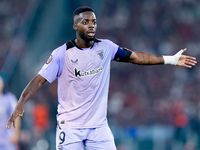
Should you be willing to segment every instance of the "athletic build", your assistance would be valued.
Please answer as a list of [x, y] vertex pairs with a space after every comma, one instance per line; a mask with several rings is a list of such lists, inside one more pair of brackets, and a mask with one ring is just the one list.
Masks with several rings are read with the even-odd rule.
[[112, 133], [109, 128], [106, 117], [107, 113], [107, 105], [110, 71], [110, 64], [112, 60], [123, 62], [129, 62], [134, 64], [145, 65], [170, 64], [190, 68], [196, 64], [196, 58], [190, 56], [182, 55], [182, 53], [187, 49], [180, 50], [175, 56], [161, 56], [153, 55], [142, 52], [134, 52], [125, 48], [121, 48], [116, 44], [106, 39], [97, 39], [95, 36], [97, 26], [96, 17], [92, 9], [88, 7], [81, 7], [75, 10], [73, 18], [74, 18], [74, 25], [73, 27], [76, 32], [76, 38], [68, 42], [54, 50], [46, 63], [39, 72], [37, 76], [33, 78], [24, 90], [15, 109], [10, 117], [6, 128], [10, 128], [12, 122], [15, 127], [15, 120], [18, 116], [22, 116], [24, 112], [23, 106], [41, 87], [46, 81], [51, 82], [58, 78], [58, 109], [57, 120], [58, 122], [56, 138], [56, 149], [59, 150], [66, 149], [83, 150], [85, 146], [87, 150], [92, 150], [96, 149], [101, 150], [116, 150]]

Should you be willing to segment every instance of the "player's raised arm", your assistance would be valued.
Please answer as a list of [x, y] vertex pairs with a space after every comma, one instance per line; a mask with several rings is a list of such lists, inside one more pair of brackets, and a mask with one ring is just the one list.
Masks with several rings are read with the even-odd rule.
[[181, 54], [187, 50], [185, 47], [185, 49], [181, 49], [179, 52], [172, 56], [168, 56], [154, 55], [142, 52], [132, 52], [130, 56], [129, 62], [140, 65], [150, 65], [163, 64], [167, 64], [181, 66], [189, 68], [192, 68], [192, 66], [195, 66], [197, 62], [195, 57], [187, 56], [188, 55], [183, 55]]
[[22, 93], [16, 107], [15, 108], [10, 117], [8, 121], [7, 126], [6, 128], [10, 129], [12, 122], [14, 127], [15, 127], [15, 121], [18, 116], [23, 116], [24, 111], [23, 106], [41, 87], [46, 81], [47, 80], [40, 75], [37, 75], [37, 76], [33, 78], [25, 88]]

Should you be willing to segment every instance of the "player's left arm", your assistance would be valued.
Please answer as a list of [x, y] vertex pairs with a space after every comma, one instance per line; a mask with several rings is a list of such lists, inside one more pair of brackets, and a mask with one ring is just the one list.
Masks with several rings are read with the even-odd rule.
[[130, 62], [134, 64], [143, 65], [153, 65], [160, 64], [164, 64], [164, 61], [163, 56], [159, 55], [155, 55], [143, 52], [134, 52], [132, 51], [130, 56], [129, 61]]
[[168, 64], [172, 65], [181, 66], [189, 68], [192, 68], [192, 66], [195, 66], [197, 62], [195, 57], [185, 55], [181, 54], [187, 50], [186, 48], [184, 49], [182, 49], [174, 55], [172, 56], [168, 56], [156, 55], [150, 54], [143, 52], [133, 52], [133, 50], [130, 56], [129, 61], [129, 62], [140, 65], [149, 65], [164, 64]]
[[164, 64], [168, 64], [172, 65], [181, 66], [189, 68], [192, 68], [192, 66], [195, 66], [197, 62], [195, 57], [181, 54], [187, 50], [188, 49], [182, 49], [174, 55], [170, 56], [155, 55], [143, 52], [135, 52], [131, 50], [126, 48], [118, 47], [117, 54], [116, 52], [114, 60], [120, 62], [129, 62], [134, 64], [143, 65], [153, 65]]

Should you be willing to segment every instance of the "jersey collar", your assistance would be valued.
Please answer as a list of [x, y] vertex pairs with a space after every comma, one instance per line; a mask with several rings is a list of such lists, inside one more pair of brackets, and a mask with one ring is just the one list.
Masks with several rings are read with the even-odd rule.
[[[75, 37], [72, 41], [71, 39], [67, 44], [66, 42], [67, 48], [68, 49], [74, 47], [76, 47], [81, 50], [84, 50], [76, 44], [75, 39]], [[101, 42], [101, 41], [95, 38], [94, 41], [94, 43], [96, 43]], [[90, 47], [91, 48], [93, 48], [94, 44]]]

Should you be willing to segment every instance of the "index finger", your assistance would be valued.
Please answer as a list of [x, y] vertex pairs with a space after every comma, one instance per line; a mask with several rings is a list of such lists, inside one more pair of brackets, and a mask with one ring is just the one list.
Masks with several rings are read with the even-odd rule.
[[11, 125], [11, 121], [12, 123], [11, 119], [11, 117], [8, 121], [6, 128], [9, 129], [10, 129]]
[[9, 129], [10, 129], [12, 122], [15, 129], [15, 119], [17, 119], [12, 116], [14, 115], [11, 115], [8, 121], [6, 128]]

